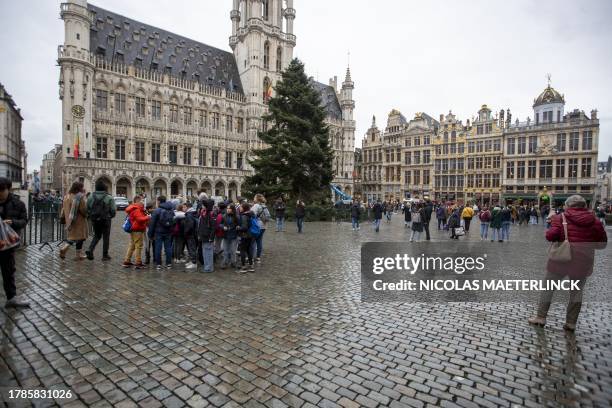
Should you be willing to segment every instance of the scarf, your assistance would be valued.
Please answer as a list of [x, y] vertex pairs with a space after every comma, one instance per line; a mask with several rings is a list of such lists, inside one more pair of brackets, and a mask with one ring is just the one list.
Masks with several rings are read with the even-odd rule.
[[76, 195], [75, 193], [73, 200], [71, 204], [70, 212], [67, 221], [67, 230], [70, 231], [74, 222], [77, 217], [81, 199], [82, 199], [83, 195], [82, 193], [77, 193]]

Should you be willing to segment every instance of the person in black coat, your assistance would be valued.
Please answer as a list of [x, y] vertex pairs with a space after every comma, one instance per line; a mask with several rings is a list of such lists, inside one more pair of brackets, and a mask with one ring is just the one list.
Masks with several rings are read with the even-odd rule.
[[459, 209], [455, 209], [452, 213], [452, 214], [449, 218], [448, 223], [448, 227], [451, 232], [451, 234], [450, 238], [453, 239], [459, 239], [458, 235], [456, 233], [456, 228], [460, 228], [460, 213]]
[[359, 222], [361, 214], [361, 207], [359, 202], [355, 200], [353, 200], [351, 207], [351, 212], [352, 228], [354, 231], [360, 229]]
[[[15, 195], [10, 192], [12, 182], [6, 178], [0, 176], [0, 215], [2, 222], [9, 226], [18, 234], [26, 226], [28, 218], [25, 204]], [[4, 289], [7, 300], [4, 308], [30, 307], [28, 302], [19, 300], [16, 296], [15, 274], [16, 270], [15, 265], [15, 248], [10, 248], [0, 252], [0, 267], [2, 275]]]
[[402, 210], [403, 214], [404, 212], [404, 217], [405, 221], [404, 223], [405, 227], [411, 227], [412, 217], [411, 207], [407, 204], [405, 204]]
[[374, 226], [377, 233], [379, 231], [380, 223], [383, 215], [384, 209], [379, 199], [374, 205], [373, 207], [374, 217]]
[[425, 204], [422, 210], [423, 210], [423, 218], [422, 222], [423, 224], [423, 228], [426, 234], [426, 240], [430, 241], [430, 235], [429, 224], [431, 220], [431, 216], [433, 211], [433, 205], [429, 199], [427, 199]]

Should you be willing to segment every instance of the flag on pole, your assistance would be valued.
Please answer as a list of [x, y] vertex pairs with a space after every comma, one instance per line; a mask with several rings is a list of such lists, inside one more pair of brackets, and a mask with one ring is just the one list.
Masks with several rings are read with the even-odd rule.
[[273, 92], [271, 83], [267, 85], [269, 86], [268, 87], [266, 91], [266, 102], [270, 100], [272, 96], [272, 92]]
[[74, 158], [77, 159], [79, 158], [79, 149], [80, 141], [79, 132], [79, 128], [77, 124], [76, 132], [76, 136], [74, 148]]

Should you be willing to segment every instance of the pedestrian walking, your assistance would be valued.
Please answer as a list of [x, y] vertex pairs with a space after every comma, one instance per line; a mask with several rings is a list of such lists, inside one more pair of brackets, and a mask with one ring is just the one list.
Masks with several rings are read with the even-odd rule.
[[488, 208], [488, 207], [485, 206], [480, 212], [478, 216], [480, 221], [480, 236], [481, 240], [486, 240], [488, 237], [488, 231], [491, 219], [491, 213]]
[[412, 219], [412, 215], [411, 206], [407, 204], [403, 207], [402, 211], [404, 215], [404, 226], [407, 228], [411, 228]]
[[284, 225], [286, 205], [282, 197], [278, 197], [274, 205], [275, 214], [276, 222], [276, 232], [284, 232]]
[[172, 203], [167, 201], [165, 196], [159, 196], [157, 199], [157, 207], [154, 211], [151, 217], [148, 232], [149, 239], [154, 240], [154, 261], [158, 270], [162, 269], [162, 247], [166, 256], [166, 268], [170, 269], [172, 266], [173, 254], [172, 237], [171, 235], [174, 224], [174, 207]]
[[512, 221], [511, 220], [511, 211], [506, 204], [501, 210], [501, 218], [502, 226], [500, 242], [503, 242], [503, 240], [509, 241], [510, 233], [510, 229]]
[[439, 206], [436, 210], [437, 225], [438, 229], [439, 230], [444, 229], [446, 225], [447, 219], [448, 214], [445, 205], [439, 205]]
[[[137, 269], [141, 269], [145, 266], [142, 261], [142, 253], [144, 237], [150, 218], [151, 217], [146, 214], [142, 196], [136, 195], [133, 199], [133, 203], [128, 206], [125, 211], [129, 222], [130, 228], [129, 232], [130, 236], [130, 242], [122, 265], [127, 268], [134, 266]], [[132, 263], [132, 258], [133, 254], [135, 258], [135, 263]]]
[[95, 184], [95, 192], [89, 196], [87, 202], [88, 214], [93, 226], [94, 236], [86, 253], [87, 259], [94, 260], [94, 251], [101, 238], [103, 242], [102, 260], [105, 261], [111, 260], [109, 253], [111, 223], [116, 214], [116, 208], [114, 200], [111, 195], [107, 193], [107, 187], [102, 181], [98, 180]]
[[[575, 331], [576, 326], [582, 303], [582, 297], [587, 279], [593, 272], [595, 249], [604, 249], [607, 244], [607, 236], [602, 224], [587, 207], [584, 198], [579, 195], [572, 195], [565, 202], [566, 212], [552, 217], [551, 228], [546, 231], [546, 239], [551, 242], [569, 242], [570, 260], [559, 261], [553, 256], [549, 256], [545, 281], [560, 281], [568, 277], [574, 280], [579, 280], [578, 289], [570, 291], [569, 300], [566, 311], [566, 321], [563, 327], [566, 331]], [[528, 320], [529, 324], [544, 326], [553, 295], [555, 290], [549, 290], [541, 293], [538, 308], [536, 315]]]
[[459, 239], [459, 235], [458, 235], [456, 230], [460, 227], [460, 210], [459, 208], [454, 210], [451, 214], [448, 221], [448, 227], [451, 234], [449, 239]]
[[360, 225], [361, 207], [359, 201], [355, 200], [352, 201], [351, 210], [351, 217], [352, 227], [353, 231], [358, 230], [360, 229]]
[[463, 208], [463, 209], [461, 213], [461, 217], [464, 222], [464, 227], [466, 235], [468, 233], [469, 233], [471, 221], [474, 215], [474, 211], [472, 207], [468, 205]]
[[80, 261], [87, 258], [82, 252], [83, 245], [88, 236], [87, 207], [87, 202], [85, 198], [85, 191], [83, 183], [79, 182], [74, 182], [71, 187], [68, 193], [63, 200], [61, 219], [65, 222], [66, 236], [67, 240], [62, 246], [59, 251], [60, 258], [65, 259], [67, 252], [72, 245], [75, 245], [76, 252], [73, 260]]
[[382, 219], [383, 213], [383, 207], [379, 199], [374, 205], [373, 207], [374, 219], [373, 224], [376, 232], [379, 232], [380, 224]]
[[[12, 228], [17, 235], [26, 226], [28, 218], [25, 205], [17, 196], [10, 192], [12, 185], [11, 181], [4, 177], [0, 177], [0, 218], [4, 224]], [[15, 264], [15, 247], [11, 247], [0, 252], [0, 268], [2, 275], [4, 289], [7, 300], [5, 304], [5, 308], [26, 308], [30, 307], [29, 302], [18, 298], [15, 280], [16, 267]]]
[[295, 214], [297, 226], [297, 230], [298, 234], [303, 232], [303, 225], [306, 211], [304, 202], [300, 200], [298, 200], [296, 204]]

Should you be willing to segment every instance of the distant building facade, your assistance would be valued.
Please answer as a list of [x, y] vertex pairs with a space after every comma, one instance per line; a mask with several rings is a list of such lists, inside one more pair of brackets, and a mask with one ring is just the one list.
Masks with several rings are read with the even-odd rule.
[[57, 181], [54, 173], [57, 164], [56, 161], [56, 156], [60, 153], [62, 149], [62, 145], [56, 144], [52, 150], [45, 154], [43, 156], [40, 173], [40, 187], [43, 192], [45, 191], [56, 190]]
[[[370, 200], [396, 200], [427, 197], [441, 201], [475, 202], [484, 205], [500, 202], [526, 201], [541, 204], [547, 203], [560, 204], [571, 194], [581, 194], [591, 205], [597, 200], [597, 161], [599, 134], [599, 122], [596, 109], [588, 116], [578, 109], [565, 113], [565, 97], [549, 85], [533, 102], [534, 120], [513, 122], [509, 108], [494, 115], [486, 104], [481, 107], [476, 118], [464, 124], [451, 113], [440, 116], [440, 121], [434, 121], [428, 116], [420, 113], [409, 123], [395, 110], [390, 113], [387, 127], [383, 133], [373, 124], [363, 138], [363, 195]], [[398, 180], [398, 154], [403, 157], [400, 180]], [[428, 175], [433, 173], [433, 183]]]
[[27, 155], [25, 153], [25, 145], [22, 139], [22, 124], [23, 118], [20, 110], [16, 105], [12, 97], [7, 91], [4, 86], [0, 83], [0, 176], [9, 178], [14, 183], [24, 184], [26, 180], [24, 172], [26, 164]]
[[[273, 88], [292, 59], [296, 40], [293, 30], [295, 11], [292, 0], [234, 0], [231, 12], [232, 34], [229, 41], [233, 54], [125, 17], [89, 4], [84, 0], [71, 0], [61, 4], [61, 15], [65, 25], [65, 42], [59, 47], [60, 83], [59, 95], [62, 102], [62, 142], [61, 161], [63, 190], [74, 180], [82, 180], [89, 190], [97, 180], [104, 182], [111, 194], [131, 197], [135, 193], [145, 193], [150, 196], [194, 196], [199, 189], [212, 195], [236, 198], [240, 193], [245, 177], [253, 173], [249, 163], [253, 150], [262, 146], [257, 134], [265, 125], [261, 117], [267, 110], [267, 101], [273, 94]], [[330, 144], [334, 153], [334, 183], [351, 195], [353, 188], [354, 150], [353, 83], [348, 69], [340, 90], [335, 78], [327, 85], [312, 81], [312, 86], [319, 92], [330, 129]]]

